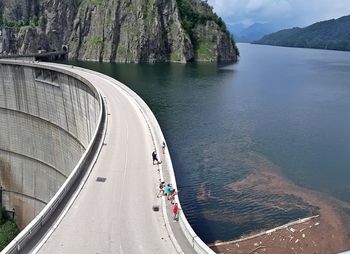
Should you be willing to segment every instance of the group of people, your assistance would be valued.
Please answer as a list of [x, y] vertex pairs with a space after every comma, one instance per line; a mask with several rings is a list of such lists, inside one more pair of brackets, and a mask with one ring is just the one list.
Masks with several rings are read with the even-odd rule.
[[178, 215], [179, 209], [178, 205], [175, 201], [175, 196], [178, 192], [173, 188], [172, 188], [171, 184], [165, 184], [165, 182], [163, 180], [159, 185], [159, 191], [157, 195], [157, 199], [158, 198], [165, 195], [170, 202], [173, 206], [172, 208], [173, 214], [173, 220], [176, 221], [178, 220]]
[[[167, 195], [167, 200], [169, 200], [173, 206], [172, 208], [173, 214], [173, 220], [174, 222], [178, 221], [178, 213], [180, 208], [179, 208], [177, 203], [175, 201], [175, 196], [177, 193], [175, 189], [173, 188], [172, 188], [171, 184], [165, 184], [165, 182], [163, 181], [161, 181], [159, 187], [159, 191], [157, 194], [157, 198], [158, 198], [165, 195], [166, 197]], [[155, 149], [152, 153], [152, 155], [153, 165], [157, 165], [162, 163], [163, 162], [158, 159], [156, 150]], [[165, 153], [166, 145], [166, 144], [163, 140], [162, 147], [163, 154]]]

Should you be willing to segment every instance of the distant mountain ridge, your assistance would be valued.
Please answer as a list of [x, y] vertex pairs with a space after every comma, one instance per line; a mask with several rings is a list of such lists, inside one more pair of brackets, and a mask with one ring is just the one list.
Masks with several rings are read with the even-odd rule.
[[280, 30], [281, 28], [274, 24], [270, 23], [255, 23], [247, 27], [239, 28], [241, 29], [233, 28], [231, 29], [231, 33], [233, 33], [235, 37], [235, 41], [240, 42], [252, 42], [260, 39], [265, 35]]
[[316, 23], [304, 28], [300, 28], [296, 27], [295, 28], [282, 30], [265, 36], [261, 39], [253, 43], [259, 44], [279, 46], [296, 47], [307, 48], [328, 49], [337, 50], [350, 51], [350, 15], [348, 16], [344, 16], [340, 18], [319, 22]]

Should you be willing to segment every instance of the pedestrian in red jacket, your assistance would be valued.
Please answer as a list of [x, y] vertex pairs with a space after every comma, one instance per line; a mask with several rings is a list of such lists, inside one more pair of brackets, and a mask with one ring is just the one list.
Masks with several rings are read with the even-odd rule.
[[173, 206], [172, 211], [173, 209], [174, 218], [173, 216], [173, 220], [175, 223], [178, 219], [178, 216], [179, 208], [177, 203], [176, 202]]

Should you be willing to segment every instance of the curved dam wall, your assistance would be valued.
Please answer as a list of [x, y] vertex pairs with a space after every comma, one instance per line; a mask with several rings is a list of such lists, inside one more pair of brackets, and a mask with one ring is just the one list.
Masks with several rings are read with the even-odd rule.
[[58, 71], [52, 68], [26, 63], [20, 64], [9, 61], [0, 61], [0, 183], [3, 188], [2, 200], [5, 207], [10, 210], [14, 207], [16, 214], [16, 220], [20, 228], [24, 227], [39, 213], [55, 194], [68, 177], [84, 153], [98, 125], [101, 108], [99, 94], [95, 88], [86, 81], [69, 73]]
[[[126, 92], [130, 98], [137, 106], [142, 114], [148, 126], [154, 143], [154, 147], [158, 152], [158, 154], [162, 154], [162, 142], [165, 142], [165, 138], [156, 117], [148, 106], [137, 94], [124, 84], [108, 76], [91, 70], [84, 69], [84, 71], [101, 77], [116, 85]], [[189, 223], [183, 211], [180, 208], [179, 215], [179, 225], [184, 236], [187, 240], [194, 251], [199, 254], [216, 254], [213, 250], [209, 248], [195, 232]], [[163, 163], [159, 165], [161, 181], [165, 181], [172, 184], [172, 187], [177, 190], [177, 184], [174, 170], [169, 152], [165, 152], [162, 157]], [[162, 200], [162, 207], [164, 219], [164, 225], [167, 229], [169, 233], [169, 236], [174, 246], [178, 253], [185, 253], [177, 240], [172, 230], [166, 210], [167, 208], [164, 197]], [[181, 204], [178, 195], [174, 198], [181, 208]], [[73, 68], [83, 70], [83, 68], [75, 67]]]

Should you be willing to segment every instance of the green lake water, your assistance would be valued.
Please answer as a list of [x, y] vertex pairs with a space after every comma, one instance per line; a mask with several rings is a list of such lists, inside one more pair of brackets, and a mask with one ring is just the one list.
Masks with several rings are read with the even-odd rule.
[[234, 190], [229, 186], [242, 180], [256, 170], [272, 165], [283, 175], [297, 185], [329, 195], [346, 202], [350, 201], [350, 53], [346, 52], [274, 47], [244, 44], [238, 44], [241, 54], [240, 63], [227, 65], [205, 64], [120, 64], [81, 62], [68, 62], [107, 74], [127, 85], [142, 97], [154, 112], [161, 126], [167, 140], [173, 161], [183, 208], [192, 226], [202, 239], [208, 243], [217, 240], [230, 240], [251, 232], [277, 226], [316, 213], [318, 209], [310, 206], [298, 198], [291, 195], [283, 195]]

